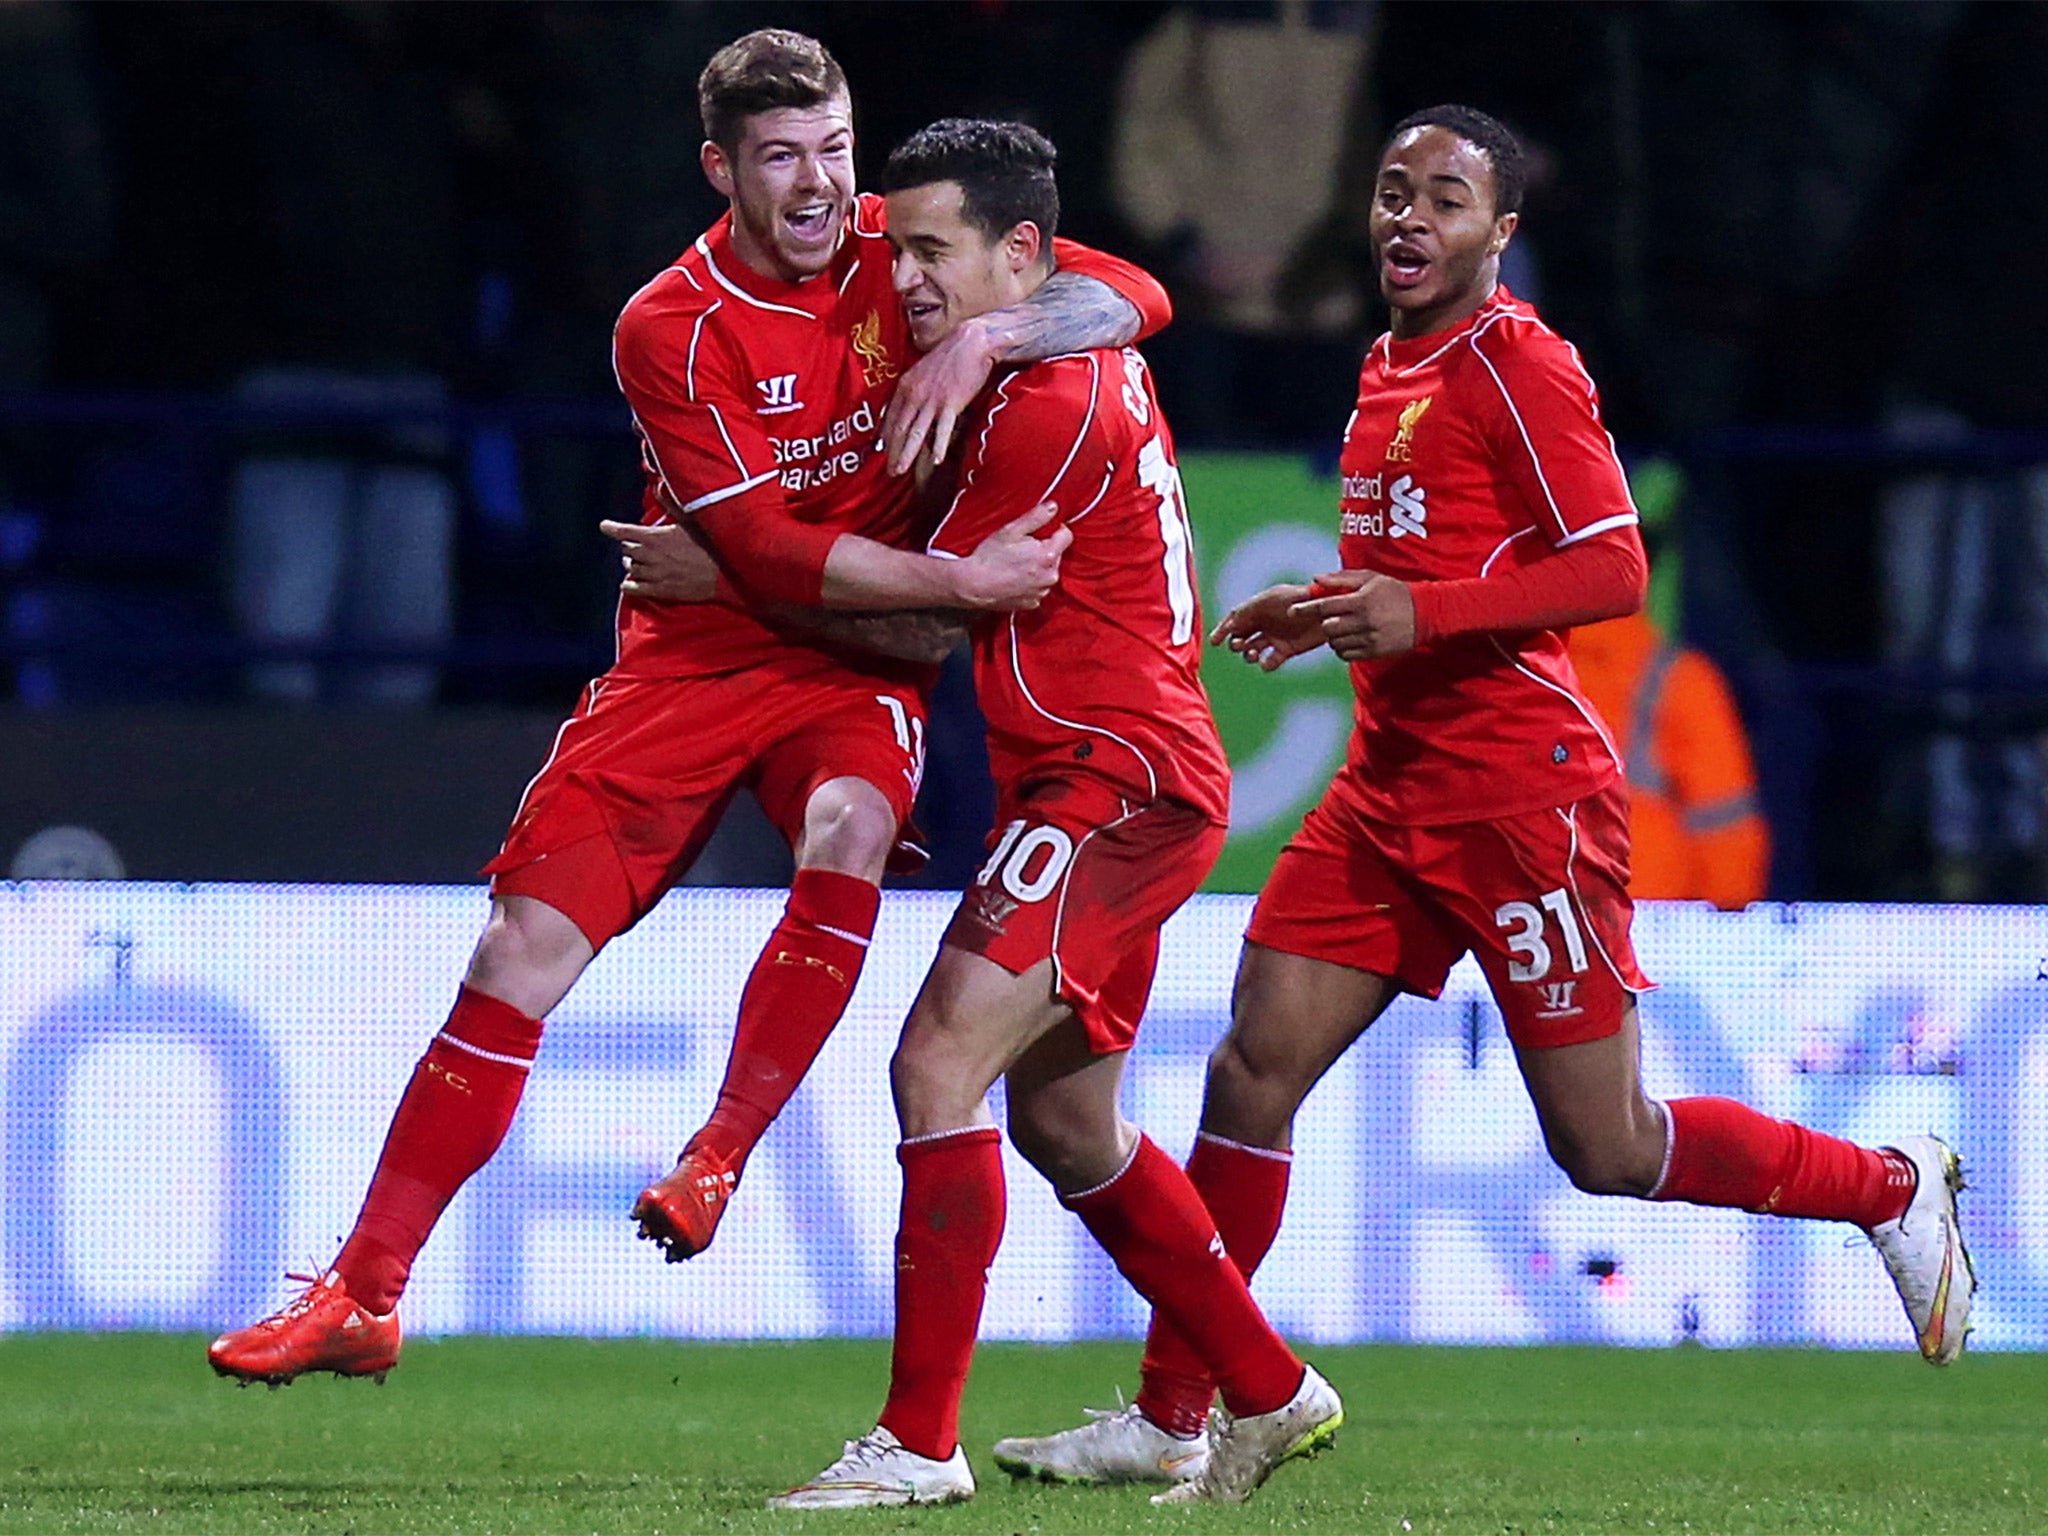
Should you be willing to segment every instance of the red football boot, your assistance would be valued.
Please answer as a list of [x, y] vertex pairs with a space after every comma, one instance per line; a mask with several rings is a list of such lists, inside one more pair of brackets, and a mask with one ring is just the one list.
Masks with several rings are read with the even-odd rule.
[[398, 1358], [402, 1335], [396, 1309], [382, 1317], [368, 1312], [348, 1295], [337, 1272], [330, 1270], [320, 1276], [288, 1275], [289, 1279], [306, 1282], [308, 1287], [274, 1314], [250, 1326], [218, 1337], [209, 1347], [208, 1358], [215, 1372], [243, 1382], [263, 1381], [276, 1389], [309, 1372], [328, 1371], [340, 1376], [372, 1376], [380, 1385]]
[[673, 1263], [693, 1257], [709, 1246], [726, 1205], [735, 1188], [737, 1175], [715, 1150], [695, 1145], [685, 1150], [673, 1172], [641, 1192], [631, 1213], [640, 1226], [639, 1236], [663, 1248], [667, 1261]]

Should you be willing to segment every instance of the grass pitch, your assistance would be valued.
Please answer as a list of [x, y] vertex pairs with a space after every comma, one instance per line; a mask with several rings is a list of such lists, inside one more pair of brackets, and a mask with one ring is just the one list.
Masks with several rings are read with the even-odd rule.
[[970, 1505], [935, 1510], [769, 1514], [763, 1499], [820, 1468], [872, 1421], [885, 1385], [887, 1345], [871, 1342], [728, 1346], [553, 1339], [413, 1341], [387, 1387], [312, 1377], [282, 1392], [238, 1391], [206, 1370], [201, 1339], [150, 1335], [29, 1335], [0, 1340], [0, 1530], [274, 1532], [923, 1532], [952, 1536], [1245, 1531], [1412, 1533], [1657, 1532], [2036, 1532], [2048, 1530], [2048, 1357], [1981, 1355], [1938, 1373], [1908, 1355], [1760, 1352], [1359, 1348], [1311, 1352], [1347, 1400], [1348, 1422], [1333, 1453], [1285, 1469], [1242, 1509], [1153, 1510], [1141, 1490], [1013, 1485], [986, 1457], [997, 1435], [1055, 1430], [1135, 1384], [1132, 1346], [984, 1347], [969, 1388], [963, 1431], [982, 1491]]

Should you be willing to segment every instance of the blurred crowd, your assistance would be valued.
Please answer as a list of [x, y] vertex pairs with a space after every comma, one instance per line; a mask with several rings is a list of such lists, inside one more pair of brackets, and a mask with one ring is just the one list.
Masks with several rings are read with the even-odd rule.
[[[2024, 260], [2048, 235], [2048, 208], [2029, 193], [2048, 126], [2048, 8], [1946, 0], [1842, 0], [1826, 6], [1281, 3], [394, 3], [328, 0], [296, 5], [0, 6], [0, 569], [8, 649], [0, 689], [27, 704], [167, 697], [395, 705], [484, 700], [563, 707], [606, 647], [616, 569], [593, 523], [633, 505], [637, 471], [610, 376], [609, 327], [624, 299], [722, 210], [698, 172], [694, 77], [716, 46], [759, 24], [791, 25], [823, 37], [855, 82], [863, 169], [940, 114], [1022, 116], [1061, 146], [1065, 232], [1143, 261], [1173, 289], [1179, 319], [1149, 348], [1182, 446], [1335, 452], [1363, 343], [1381, 326], [1364, 223], [1382, 129], [1417, 106], [1465, 99], [1511, 122], [1537, 167], [1507, 281], [1582, 348], [1625, 449], [1669, 453], [1666, 639], [1719, 659], [1755, 733], [1765, 799], [1800, 806], [1813, 863], [1788, 878], [1801, 893], [2028, 900], [2046, 896], [2043, 749], [2048, 718], [2048, 303]], [[68, 635], [124, 647], [120, 669]]]

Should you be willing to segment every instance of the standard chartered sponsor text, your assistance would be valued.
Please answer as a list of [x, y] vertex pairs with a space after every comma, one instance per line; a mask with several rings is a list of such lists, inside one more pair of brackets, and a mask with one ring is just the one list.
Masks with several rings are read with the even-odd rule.
[[802, 437], [770, 439], [778, 466], [782, 466], [780, 478], [784, 491], [797, 492], [814, 488], [858, 471], [877, 448], [877, 419], [871, 403], [864, 400], [849, 414], [832, 423], [824, 432]]

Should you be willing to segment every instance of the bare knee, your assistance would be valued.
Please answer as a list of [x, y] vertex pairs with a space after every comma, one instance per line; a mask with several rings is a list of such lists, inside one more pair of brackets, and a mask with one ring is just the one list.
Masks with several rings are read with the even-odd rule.
[[1643, 1196], [1654, 1186], [1654, 1178], [1646, 1182], [1634, 1175], [1626, 1162], [1599, 1148], [1565, 1147], [1552, 1144], [1549, 1149], [1552, 1157], [1576, 1189], [1589, 1194]]
[[1518, 1060], [1552, 1158], [1579, 1190], [1594, 1194], [1646, 1196], [1655, 1188], [1662, 1172], [1666, 1142], [1664, 1113], [1640, 1088], [1638, 1025], [1632, 1005], [1617, 1032], [1594, 1040], [1552, 1048], [1518, 1048]]
[[1215, 1136], [1275, 1150], [1289, 1147], [1294, 1114], [1324, 1073], [1382, 1013], [1397, 991], [1391, 980], [1372, 973], [1270, 949], [1247, 939], [1233, 990], [1231, 1028], [1210, 1057], [1201, 1129]]
[[988, 1084], [980, 1081], [973, 1064], [951, 1049], [943, 1034], [906, 1032], [890, 1063], [890, 1080], [901, 1132], [907, 1139], [962, 1128], [981, 1116]]
[[1127, 1159], [1138, 1132], [1113, 1112], [1106, 1115], [1074, 1102], [1042, 1102], [1013, 1093], [1008, 1104], [1008, 1131], [1015, 1149], [1060, 1193], [1070, 1195], [1092, 1188], [1113, 1177]]
[[1234, 1027], [1215, 1048], [1209, 1059], [1202, 1124], [1205, 1131], [1254, 1146], [1284, 1148], [1289, 1144], [1292, 1122], [1308, 1087], [1285, 1061], [1249, 1050], [1241, 1032]]
[[1646, 1196], [1654, 1189], [1662, 1172], [1663, 1152], [1660, 1123], [1658, 1135], [1631, 1134], [1632, 1127], [1604, 1128], [1599, 1132], [1581, 1133], [1569, 1127], [1545, 1127], [1545, 1141], [1551, 1157], [1579, 1191], [1597, 1195]]
[[470, 986], [508, 1003], [533, 1017], [543, 1016], [557, 1004], [595, 953], [591, 944], [571, 919], [551, 906], [531, 898], [514, 896], [497, 899], [464, 978]]
[[876, 787], [862, 779], [848, 777], [830, 780], [815, 791], [806, 805], [804, 829], [797, 857], [802, 867], [827, 869], [869, 880], [880, 880], [898, 831], [895, 815], [886, 797]]
[[500, 971], [552, 970], [581, 961], [591, 946], [574, 923], [561, 914], [538, 903], [496, 906], [477, 946], [475, 963]]

